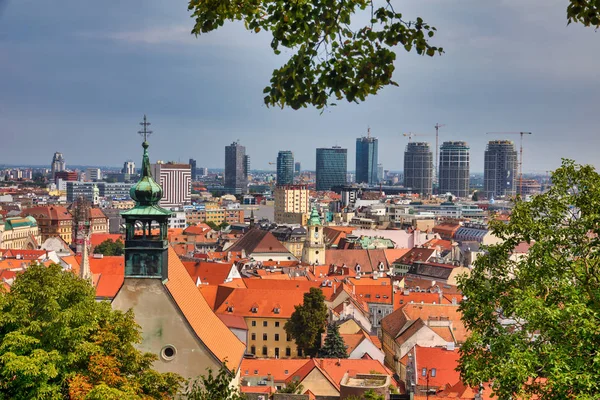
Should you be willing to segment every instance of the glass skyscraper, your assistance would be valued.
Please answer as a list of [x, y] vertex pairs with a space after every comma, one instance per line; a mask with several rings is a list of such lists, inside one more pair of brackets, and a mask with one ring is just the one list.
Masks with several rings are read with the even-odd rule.
[[245, 147], [236, 142], [234, 142], [230, 145], [225, 147], [225, 188], [229, 193], [236, 194], [244, 194], [248, 192], [248, 182], [249, 156], [246, 156], [245, 151]]
[[277, 159], [277, 186], [286, 185], [293, 185], [294, 169], [294, 157], [292, 151], [279, 151]]
[[356, 183], [377, 184], [379, 180], [377, 175], [378, 157], [378, 139], [369, 135], [369, 136], [356, 139]]
[[346, 184], [347, 162], [347, 150], [337, 146], [330, 148], [316, 148], [316, 190], [321, 191], [330, 190], [335, 186], [341, 186]]

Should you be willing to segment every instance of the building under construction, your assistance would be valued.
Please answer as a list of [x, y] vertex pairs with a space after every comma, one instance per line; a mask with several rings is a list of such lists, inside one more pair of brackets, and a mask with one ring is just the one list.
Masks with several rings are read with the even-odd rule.
[[514, 196], [516, 192], [516, 188], [518, 181], [517, 175], [518, 159], [517, 152], [514, 143], [508, 140], [493, 140], [488, 143], [485, 153], [484, 162], [484, 194], [488, 199], [506, 196]]
[[442, 194], [450, 193], [455, 196], [461, 198], [468, 197], [469, 193], [470, 163], [470, 158], [469, 147], [467, 143], [463, 141], [447, 141], [442, 144], [440, 149], [439, 172], [439, 193]]
[[422, 196], [429, 196], [432, 194], [433, 172], [433, 156], [429, 144], [424, 142], [408, 142], [404, 156], [404, 186], [408, 188], [412, 188], [412, 192], [420, 194]]

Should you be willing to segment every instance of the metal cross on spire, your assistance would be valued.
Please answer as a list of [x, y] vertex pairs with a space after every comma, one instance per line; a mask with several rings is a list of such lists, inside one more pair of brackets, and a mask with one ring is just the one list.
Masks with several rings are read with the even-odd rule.
[[143, 122], [140, 123], [141, 126], [143, 126], [143, 130], [138, 131], [138, 134], [144, 138], [144, 142], [148, 141], [147, 140], [147, 137], [151, 135], [153, 132], [150, 130], [146, 128], [152, 124], [148, 122], [147, 123], [147, 118], [145, 114], [144, 113]]

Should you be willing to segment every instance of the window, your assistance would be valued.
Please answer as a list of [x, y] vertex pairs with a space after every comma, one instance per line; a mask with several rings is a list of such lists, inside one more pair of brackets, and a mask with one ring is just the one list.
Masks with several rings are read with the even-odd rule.
[[267, 327], [268, 326], [268, 322], [267, 321], [263, 321], [263, 327]]
[[258, 370], [254, 370], [254, 374], [257, 375], [258, 375]]
[[[286, 356], [289, 357], [291, 356], [291, 348], [287, 347], [285, 353]], [[287, 369], [285, 372], [286, 376], [288, 372], [287, 373]]]
[[276, 308], [278, 307], [274, 308], [274, 312], [275, 314], [279, 314], [280, 312], [280, 308]]
[[256, 334], [254, 333], [252, 333], [251, 338], [251, 340], [256, 340]]
[[297, 348], [297, 352], [299, 357], [302, 357], [303, 355], [302, 349], [301, 348]]
[[274, 349], [275, 353], [275, 358], [279, 358], [280, 354], [279, 353], [279, 348], [276, 348]]
[[436, 375], [436, 368], [432, 368], [431, 371], [431, 377], [435, 377]]
[[278, 321], [277, 321], [273, 324], [275, 324], [275, 327], [279, 327], [280, 326], [280, 322]]
[[164, 360], [168, 361], [172, 360], [175, 356], [176, 352], [176, 350], [172, 345], [168, 345], [164, 347], [161, 352], [161, 356]]
[[268, 347], [264, 346], [262, 348], [262, 354], [263, 356], [267, 356], [267, 348]]
[[253, 320], [251, 324], [254, 328], [256, 325], [256, 321]]
[[275, 334], [274, 337], [275, 335], [275, 341], [279, 341], [279, 334]]
[[291, 336], [288, 334], [286, 334], [286, 339], [287, 341], [291, 341]]
[[254, 355], [256, 354], [256, 350], [255, 346], [251, 346], [250, 351], [250, 353]]
[[427, 368], [422, 368], [422, 375], [424, 378], [427, 374]]
[[263, 340], [266, 341], [267, 339], [267, 334], [265, 333], [263, 333]]

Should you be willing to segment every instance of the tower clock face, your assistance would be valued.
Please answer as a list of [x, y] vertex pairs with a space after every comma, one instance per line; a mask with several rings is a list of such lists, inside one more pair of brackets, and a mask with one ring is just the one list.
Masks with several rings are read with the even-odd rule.
[[318, 231], [317, 233], [316, 231], [314, 234], [315, 239], [318, 239], [319, 235]]

